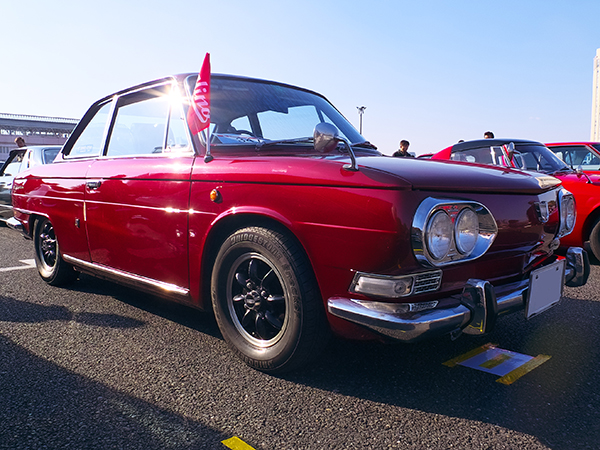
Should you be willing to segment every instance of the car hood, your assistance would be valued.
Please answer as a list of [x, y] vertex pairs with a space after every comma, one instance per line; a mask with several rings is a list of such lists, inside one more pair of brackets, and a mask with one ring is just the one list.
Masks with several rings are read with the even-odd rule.
[[430, 160], [411, 158], [375, 157], [371, 158], [359, 158], [359, 164], [363, 172], [368, 175], [375, 171], [389, 174], [411, 185], [412, 189], [461, 192], [516, 192], [539, 193], [557, 186], [561, 182], [554, 177], [539, 173], [518, 171], [501, 167], [450, 161]]
[[551, 189], [561, 183], [556, 178], [545, 174], [520, 171], [499, 167], [450, 161], [437, 161], [412, 158], [401, 158], [382, 156], [357, 156], [358, 171], [353, 171], [343, 168], [350, 162], [347, 155], [308, 156], [277, 156], [261, 153], [261, 157], [251, 157], [243, 156], [224, 159], [217, 156], [207, 164], [198, 160], [194, 166], [192, 180], [259, 183], [267, 181], [272, 184], [317, 185], [326, 186], [391, 189], [481, 193], [485, 192], [506, 193], [515, 192], [535, 194]]
[[557, 173], [553, 175], [562, 181], [562, 182], [567, 184], [576, 183], [600, 185], [600, 176], [591, 174], [577, 173], [574, 172], [570, 173]]

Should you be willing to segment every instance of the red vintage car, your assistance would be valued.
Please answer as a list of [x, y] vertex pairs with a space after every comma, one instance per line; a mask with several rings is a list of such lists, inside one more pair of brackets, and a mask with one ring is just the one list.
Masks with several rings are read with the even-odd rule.
[[[561, 238], [561, 247], [566, 248], [573, 246], [583, 246], [589, 242], [590, 248], [596, 259], [600, 260], [600, 177], [592, 176], [568, 166], [542, 143], [534, 141], [515, 139], [484, 139], [455, 144], [434, 155], [431, 159], [444, 160], [448, 159], [476, 163], [497, 165], [531, 171], [535, 171], [554, 176], [560, 180], [565, 188], [574, 195], [577, 206], [577, 219], [573, 232]], [[570, 157], [565, 153], [566, 159]]]
[[323, 96], [311, 91], [275, 82], [213, 74], [211, 80], [211, 122], [208, 146], [203, 133], [191, 134], [186, 117], [197, 76], [188, 74], [164, 78], [112, 94], [91, 105], [53, 164], [32, 169], [15, 179], [13, 191], [15, 218], [11, 224], [33, 240], [38, 271], [47, 284], [58, 285], [74, 281], [79, 271], [106, 278], [203, 309], [213, 309], [219, 327], [230, 348], [250, 366], [271, 373], [302, 367], [324, 347], [331, 332], [350, 339], [384, 338], [408, 342], [445, 335], [482, 334], [492, 330], [498, 315], [523, 309], [530, 318], [560, 301], [563, 284], [578, 286], [586, 283], [590, 265], [582, 248], [570, 248], [565, 257], [554, 254], [560, 239], [572, 232], [576, 215], [573, 198], [555, 178], [494, 167], [474, 167], [453, 163], [386, 157], [369, 144]]

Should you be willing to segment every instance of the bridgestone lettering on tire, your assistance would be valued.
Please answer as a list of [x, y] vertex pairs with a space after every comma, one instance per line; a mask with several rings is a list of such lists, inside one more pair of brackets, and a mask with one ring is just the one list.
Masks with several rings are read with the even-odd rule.
[[213, 307], [218, 325], [227, 343], [240, 358], [253, 368], [272, 373], [297, 369], [318, 355], [327, 340], [328, 332], [323, 305], [312, 270], [304, 254], [294, 240], [283, 234], [273, 230], [256, 227], [249, 227], [235, 232], [224, 242], [218, 253], [213, 269], [211, 286]]
[[37, 268], [40, 275], [45, 282], [51, 285], [58, 286], [67, 284], [73, 281], [77, 278], [77, 273], [70, 264], [63, 261], [60, 251], [60, 249], [53, 225], [48, 219], [44, 218], [35, 221], [34, 233], [35, 259]]

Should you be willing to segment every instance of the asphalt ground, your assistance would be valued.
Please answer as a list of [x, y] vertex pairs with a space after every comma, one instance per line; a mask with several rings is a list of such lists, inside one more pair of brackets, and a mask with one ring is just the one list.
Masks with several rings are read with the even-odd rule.
[[[33, 259], [33, 245], [14, 231], [0, 226], [0, 449], [227, 449], [223, 441], [236, 437], [253, 449], [595, 449], [600, 448], [600, 298], [600, 265], [594, 263], [590, 280], [583, 288], [566, 288], [562, 303], [528, 322], [520, 313], [500, 318], [493, 334], [475, 338], [463, 336], [455, 341], [445, 338], [412, 345], [392, 345], [334, 340], [321, 360], [303, 371], [275, 377], [250, 369], [231, 354], [210, 315], [84, 275], [68, 289], [47, 286], [25, 261]], [[462, 366], [446, 367], [444, 362], [490, 342], [501, 348], [531, 356], [548, 355], [552, 358], [508, 386], [497, 382], [498, 376]]]

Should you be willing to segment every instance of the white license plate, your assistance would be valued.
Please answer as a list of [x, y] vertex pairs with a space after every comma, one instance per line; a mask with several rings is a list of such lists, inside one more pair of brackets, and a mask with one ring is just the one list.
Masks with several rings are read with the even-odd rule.
[[530, 318], [548, 309], [556, 304], [560, 301], [562, 295], [565, 266], [565, 260], [562, 259], [542, 268], [533, 271], [530, 276], [530, 287], [528, 299], [526, 307], [526, 317]]

